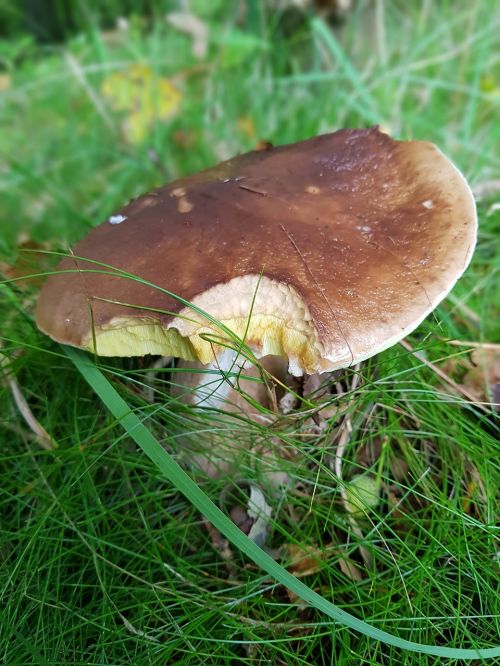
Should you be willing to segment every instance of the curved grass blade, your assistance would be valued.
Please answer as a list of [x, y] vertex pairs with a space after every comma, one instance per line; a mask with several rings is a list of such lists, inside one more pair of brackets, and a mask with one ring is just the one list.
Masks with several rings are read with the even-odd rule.
[[379, 629], [353, 616], [330, 602], [299, 580], [275, 561], [251, 540], [219, 509], [190, 477], [164, 449], [87, 355], [71, 347], [64, 347], [65, 352], [108, 409], [129, 435], [165, 476], [229, 541], [278, 582], [290, 589], [299, 597], [334, 620], [364, 635], [389, 645], [413, 652], [463, 660], [484, 659], [500, 657], [500, 646], [487, 648], [465, 649], [416, 643], [399, 637]]

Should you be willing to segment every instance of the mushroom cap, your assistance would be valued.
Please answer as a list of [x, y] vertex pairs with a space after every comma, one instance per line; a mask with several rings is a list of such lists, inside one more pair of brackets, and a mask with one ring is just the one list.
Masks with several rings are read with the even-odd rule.
[[287, 356], [293, 374], [321, 372], [354, 364], [388, 348], [413, 330], [449, 292], [470, 261], [476, 238], [477, 221], [473, 196], [462, 174], [431, 142], [397, 141], [374, 128], [343, 130], [285, 146], [250, 152], [158, 189], [135, 200], [95, 229], [57, 267], [65, 273], [50, 275], [39, 297], [36, 314], [38, 327], [55, 340], [110, 356], [131, 356], [152, 353], [210, 362], [220, 348], [216, 343], [233, 332], [259, 356], [274, 354]]

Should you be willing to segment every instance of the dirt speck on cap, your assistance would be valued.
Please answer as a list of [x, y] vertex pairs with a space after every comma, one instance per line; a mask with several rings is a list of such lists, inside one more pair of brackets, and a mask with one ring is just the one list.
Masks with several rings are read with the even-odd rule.
[[192, 203], [188, 201], [189, 200], [185, 197], [181, 197], [178, 202], [178, 211], [181, 213], [187, 213], [191, 211], [192, 211], [193, 207], [194, 207]]

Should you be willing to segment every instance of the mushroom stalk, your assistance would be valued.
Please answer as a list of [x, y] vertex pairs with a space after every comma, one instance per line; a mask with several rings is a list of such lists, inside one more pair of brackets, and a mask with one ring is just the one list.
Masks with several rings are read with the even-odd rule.
[[250, 365], [237, 351], [227, 348], [219, 356], [215, 361], [205, 366], [205, 372], [197, 373], [198, 382], [194, 388], [190, 402], [195, 406], [216, 409], [223, 408], [228, 397], [236, 384], [238, 371], [239, 372]]

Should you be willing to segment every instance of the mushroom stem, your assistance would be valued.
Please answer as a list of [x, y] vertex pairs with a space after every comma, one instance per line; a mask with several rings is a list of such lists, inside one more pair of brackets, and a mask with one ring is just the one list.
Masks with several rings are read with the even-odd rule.
[[237, 351], [227, 348], [222, 353], [215, 361], [205, 366], [206, 373], [198, 373], [198, 383], [195, 387], [192, 395], [191, 404], [198, 406], [209, 408], [222, 408], [230, 393], [234, 388], [237, 377], [237, 373], [246, 367], [248, 367], [248, 363]]
[[[238, 377], [239, 372], [243, 370], [248, 377], [253, 377], [258, 380], [261, 369], [252, 365], [236, 351], [227, 349], [219, 356], [217, 360], [207, 365], [197, 362], [179, 361], [177, 367], [180, 371], [177, 375], [172, 391], [173, 395], [182, 399], [185, 403], [195, 406], [206, 408], [223, 409], [230, 412], [240, 412], [252, 418], [256, 416], [255, 411], [244, 396], [248, 394], [254, 402], [266, 408], [273, 408], [273, 401], [269, 393], [269, 388], [264, 382]], [[286, 359], [275, 356], [268, 356], [261, 358], [258, 365], [282, 384], [286, 383], [287, 371], [287, 364]]]
[[[179, 371], [172, 385], [172, 395], [187, 404], [195, 407], [218, 409], [229, 415], [233, 414], [263, 424], [273, 421], [273, 416], [264, 410], [274, 411], [281, 392], [276, 398], [272, 382], [259, 381], [262, 369], [282, 385], [287, 381], [287, 360], [277, 356], [266, 356], [259, 360], [259, 367], [248, 364], [244, 358], [228, 351], [211, 365], [203, 365], [198, 362], [179, 361], [177, 367]], [[247, 454], [250, 459], [258, 459], [261, 467], [272, 480], [272, 485], [279, 485], [288, 476], [280, 471], [277, 456], [269, 441], [260, 442], [258, 454], [255, 447], [257, 441], [245, 434], [249, 431], [225, 430], [220, 420], [217, 427], [192, 440], [186, 439], [186, 448], [191, 451], [190, 461], [212, 478], [219, 478], [224, 474], [235, 473], [241, 469], [242, 460]], [[237, 376], [243, 368], [245, 377]], [[261, 405], [264, 409], [260, 411], [257, 405]]]

